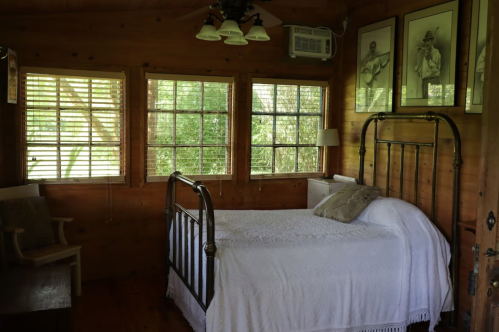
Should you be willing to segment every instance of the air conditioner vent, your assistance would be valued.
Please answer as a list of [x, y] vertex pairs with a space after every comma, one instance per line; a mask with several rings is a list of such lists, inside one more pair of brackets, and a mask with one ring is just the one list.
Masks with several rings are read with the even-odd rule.
[[322, 40], [310, 38], [305, 37], [295, 36], [295, 50], [301, 52], [322, 53]]
[[332, 50], [331, 51], [332, 39], [332, 35], [330, 30], [324, 29], [315, 29], [306, 27], [292, 26], [290, 32], [290, 49], [289, 54], [293, 58], [297, 56], [321, 58], [324, 61], [331, 58]]
[[326, 37], [330, 37], [330, 33], [331, 34], [329, 30], [318, 29], [314, 29], [313, 32], [314, 35], [319, 36]]
[[304, 34], [313, 35], [313, 29], [309, 28], [301, 27], [295, 27], [294, 30], [295, 33], [300, 34]]

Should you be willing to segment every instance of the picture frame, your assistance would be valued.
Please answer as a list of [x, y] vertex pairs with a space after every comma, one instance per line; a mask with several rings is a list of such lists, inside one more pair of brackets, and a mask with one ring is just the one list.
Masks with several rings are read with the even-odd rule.
[[473, 0], [472, 9], [469, 50], [468, 71], [468, 77], [466, 93], [466, 100], [465, 113], [476, 114], [481, 114], [483, 105], [483, 92], [486, 43], [487, 23], [487, 16], [488, 0]]
[[357, 65], [355, 112], [359, 113], [386, 112], [393, 112], [393, 90], [395, 49], [396, 16], [388, 19], [358, 28]]
[[455, 106], [457, 28], [458, 24], [458, 11], [459, 5], [458, 1], [452, 1], [404, 15], [404, 38], [402, 66], [401, 107]]

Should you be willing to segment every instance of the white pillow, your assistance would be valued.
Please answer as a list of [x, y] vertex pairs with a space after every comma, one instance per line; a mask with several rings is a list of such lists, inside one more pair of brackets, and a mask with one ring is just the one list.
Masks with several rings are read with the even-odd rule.
[[328, 196], [327, 196], [316, 205], [313, 209], [314, 210], [321, 206], [322, 204], [335, 194], [334, 192], [333, 194], [332, 194]]

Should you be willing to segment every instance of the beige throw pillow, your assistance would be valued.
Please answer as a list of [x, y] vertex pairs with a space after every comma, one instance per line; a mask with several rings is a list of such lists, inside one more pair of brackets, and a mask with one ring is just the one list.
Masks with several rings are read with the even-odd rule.
[[361, 185], [355, 185], [347, 185], [343, 187], [334, 195], [314, 210], [314, 214], [318, 216], [336, 220], [345, 223], [349, 223], [357, 217], [370, 203], [373, 200], [380, 194], [380, 188], [376, 187]]

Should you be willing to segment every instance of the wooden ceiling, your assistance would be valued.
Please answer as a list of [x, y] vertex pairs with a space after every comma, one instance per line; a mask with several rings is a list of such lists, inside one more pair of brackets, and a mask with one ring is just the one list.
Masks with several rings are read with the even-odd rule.
[[[2, 0], [0, 3], [0, 15], [16, 15], [50, 13], [81, 12], [129, 11], [146, 10], [171, 9], [198, 9], [216, 2], [216, 0], [42, 0]], [[342, 0], [273, 0], [272, 3], [267, 4], [254, 1], [266, 8], [279, 7], [295, 7], [296, 9], [305, 8], [333, 8]]]

